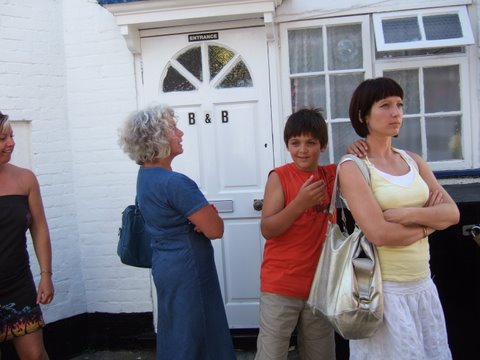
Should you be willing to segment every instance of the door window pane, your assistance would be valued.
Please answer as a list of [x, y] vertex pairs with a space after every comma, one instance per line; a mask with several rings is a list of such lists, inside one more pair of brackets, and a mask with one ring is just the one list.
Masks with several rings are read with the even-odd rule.
[[182, 54], [177, 57], [177, 61], [181, 64], [191, 73], [199, 80], [202, 81], [202, 69], [201, 50], [200, 46], [197, 46], [187, 50]]
[[208, 57], [209, 61], [210, 79], [211, 81], [223, 68], [234, 56], [233, 52], [223, 47], [217, 46], [208, 46]]
[[422, 154], [421, 129], [420, 118], [416, 117], [414, 118], [404, 118], [403, 120], [402, 127], [400, 131], [399, 136], [392, 139], [392, 145], [397, 148], [402, 149], [408, 150], [418, 154]]
[[361, 24], [356, 24], [355, 25], [341, 26], [335, 26], [327, 28], [327, 33], [329, 69], [333, 70], [348, 69], [355, 69], [362, 68], [363, 64], [362, 47], [362, 41]]
[[195, 87], [173, 67], [169, 66], [167, 73], [163, 82], [163, 92], [186, 91], [190, 91], [195, 90]]
[[292, 113], [302, 108], [311, 107], [319, 108], [323, 110], [326, 108], [325, 76], [311, 76], [313, 77], [297, 78], [291, 79], [292, 109]]
[[349, 118], [348, 112], [351, 96], [356, 87], [365, 79], [363, 73], [353, 74], [349, 73], [347, 74], [332, 75], [330, 78], [330, 90], [331, 112], [331, 119], [340, 118]]
[[458, 159], [463, 159], [463, 156], [461, 140], [461, 116], [446, 116], [444, 117], [427, 117], [425, 123], [426, 123], [427, 145], [427, 161], [438, 161]]
[[292, 30], [288, 31], [288, 39], [290, 74], [313, 72], [324, 70], [324, 60], [322, 30], [322, 28], [313, 28], [309, 29]]
[[429, 113], [444, 111], [459, 111], [461, 107], [460, 94], [460, 80], [459, 67], [457, 66], [446, 66], [426, 68], [424, 70], [425, 102], [425, 111]]
[[224, 79], [217, 88], [224, 88], [245, 87], [252, 87], [253, 85], [252, 79], [248, 70], [244, 62], [240, 61], [224, 78]]

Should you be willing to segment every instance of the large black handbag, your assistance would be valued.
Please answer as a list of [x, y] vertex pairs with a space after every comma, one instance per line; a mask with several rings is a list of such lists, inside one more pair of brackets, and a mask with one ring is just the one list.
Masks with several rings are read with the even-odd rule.
[[135, 205], [128, 205], [122, 213], [122, 223], [118, 233], [119, 239], [117, 249], [117, 253], [122, 263], [127, 265], [144, 268], [152, 268], [152, 258], [151, 237], [147, 228], [145, 222], [138, 206], [137, 200], [135, 200]]

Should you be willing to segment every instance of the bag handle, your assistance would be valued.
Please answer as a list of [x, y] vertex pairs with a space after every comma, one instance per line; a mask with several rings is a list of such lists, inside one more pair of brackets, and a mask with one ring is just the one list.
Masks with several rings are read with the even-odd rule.
[[[332, 192], [332, 196], [330, 202], [329, 213], [331, 217], [334, 215], [336, 199], [337, 195], [337, 185], [339, 173], [339, 165], [348, 160], [354, 161], [359, 168], [362, 174], [369, 185], [371, 184], [371, 180], [370, 173], [369, 169], [363, 160], [359, 159], [356, 155], [346, 154], [340, 160], [337, 167], [335, 180]], [[343, 211], [342, 214], [343, 216]]]

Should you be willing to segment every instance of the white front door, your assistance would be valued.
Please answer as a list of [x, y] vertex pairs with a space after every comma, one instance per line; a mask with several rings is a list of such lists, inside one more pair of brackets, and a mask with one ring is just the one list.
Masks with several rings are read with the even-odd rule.
[[263, 198], [264, 185], [273, 164], [268, 58], [265, 29], [260, 27], [227, 30], [211, 31], [193, 36], [187, 33], [174, 35], [146, 37], [141, 39], [143, 66], [143, 105], [154, 103], [164, 103], [174, 108], [178, 119], [178, 126], [185, 134], [183, 140], [184, 153], [173, 161], [174, 170], [185, 174], [195, 180], [209, 201], [215, 204], [225, 222], [225, 232], [222, 241], [214, 241], [215, 258], [225, 303], [230, 328], [258, 328], [259, 273], [263, 248], [263, 239], [259, 230], [260, 211], [254, 209], [254, 200]]

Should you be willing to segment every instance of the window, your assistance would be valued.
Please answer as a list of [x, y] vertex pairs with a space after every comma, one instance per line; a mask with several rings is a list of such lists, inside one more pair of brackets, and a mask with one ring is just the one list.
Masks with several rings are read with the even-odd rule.
[[394, 146], [407, 149], [419, 154], [437, 170], [442, 168], [438, 162], [448, 163], [448, 169], [456, 168], [465, 163], [466, 157], [465, 145], [469, 142], [465, 137], [468, 133], [469, 123], [463, 119], [469, 119], [468, 105], [468, 96], [462, 83], [468, 82], [466, 71], [467, 67], [467, 62], [454, 59], [410, 59], [407, 64], [397, 63], [393, 64], [387, 63], [378, 64], [376, 76], [386, 76], [394, 79], [401, 85], [405, 92], [404, 103], [404, 121], [399, 137], [392, 140]]
[[474, 40], [469, 20], [467, 11], [465, 7], [447, 7], [446, 8], [426, 9], [420, 10], [401, 12], [373, 14], [373, 20], [377, 51], [388, 51], [397, 50], [446, 47], [473, 44]]
[[[348, 144], [358, 138], [350, 123], [348, 109], [351, 95], [355, 87], [366, 78], [386, 76], [397, 80], [405, 91], [404, 123], [399, 137], [393, 140], [393, 145], [413, 151], [421, 155], [435, 171], [471, 168], [473, 164], [473, 151], [470, 137], [473, 121], [470, 114], [469, 50], [464, 45], [469, 26], [465, 7], [456, 7], [397, 13], [395, 18], [391, 13], [373, 14], [369, 16], [305, 21], [281, 25], [283, 42], [281, 50], [287, 52], [282, 58], [288, 58], [288, 64], [284, 68], [285, 90], [285, 115], [304, 107], [321, 107], [329, 128], [328, 157], [321, 158], [322, 163], [337, 162], [344, 153]], [[382, 31], [390, 34], [383, 38], [395, 45], [384, 51], [371, 51], [372, 41], [378, 33], [378, 28], [372, 33], [368, 25], [372, 17], [386, 21]], [[400, 45], [417, 42], [414, 47]], [[438, 46], [439, 37], [445, 45]], [[417, 48], [419, 42], [423, 47]]]
[[[252, 87], [253, 85], [249, 70], [239, 55], [224, 47], [210, 44], [202, 44], [187, 48], [180, 53], [176, 58], [171, 60], [167, 66], [161, 87], [164, 92], [194, 91], [199, 89], [204, 80], [214, 87], [220, 89], [244, 87]], [[202, 56], [205, 52], [207, 56]]]
[[369, 32], [368, 17], [355, 17], [344, 23], [336, 19], [332, 21], [320, 21], [299, 22], [303, 26], [299, 28], [290, 23], [288, 28], [283, 28], [283, 38], [288, 38], [288, 46], [281, 48], [284, 53], [284, 58], [289, 58], [288, 75], [288, 83], [284, 83], [284, 89], [289, 89], [285, 93], [289, 103], [285, 113], [290, 113], [305, 107], [315, 107], [321, 109], [329, 128], [329, 157], [320, 159], [326, 163], [336, 161], [344, 154], [346, 146], [353, 140], [357, 138], [352, 129], [348, 120], [348, 108], [351, 95], [354, 89], [365, 77], [371, 73], [371, 69], [367, 61], [370, 49], [369, 44], [365, 37]]

